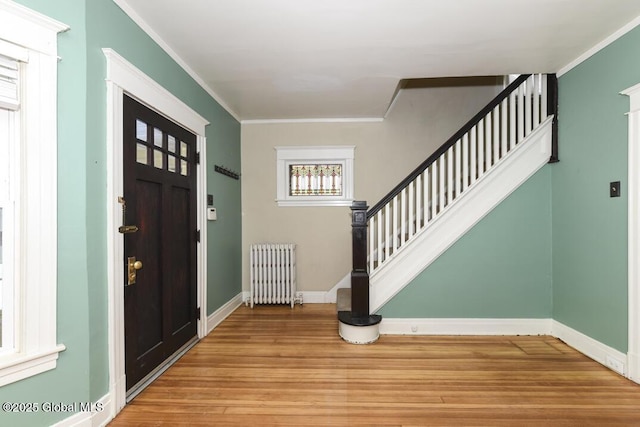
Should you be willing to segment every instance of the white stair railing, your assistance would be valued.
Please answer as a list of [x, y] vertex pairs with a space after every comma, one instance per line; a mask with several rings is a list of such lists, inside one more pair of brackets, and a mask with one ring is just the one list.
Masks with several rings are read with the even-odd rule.
[[[368, 263], [369, 275], [373, 275], [443, 214], [457, 200], [472, 189], [483, 177], [491, 171], [549, 116], [555, 114], [555, 76], [533, 74], [520, 76], [458, 132], [381, 201], [367, 212], [368, 224]], [[553, 84], [548, 84], [549, 78]]]

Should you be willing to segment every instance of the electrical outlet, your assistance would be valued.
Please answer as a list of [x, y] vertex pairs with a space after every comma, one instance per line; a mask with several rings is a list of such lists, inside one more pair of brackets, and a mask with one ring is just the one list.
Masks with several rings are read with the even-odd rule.
[[610, 356], [606, 356], [606, 361], [605, 359], [606, 366], [613, 370], [622, 375], [624, 375], [624, 366], [623, 362], [614, 358]]

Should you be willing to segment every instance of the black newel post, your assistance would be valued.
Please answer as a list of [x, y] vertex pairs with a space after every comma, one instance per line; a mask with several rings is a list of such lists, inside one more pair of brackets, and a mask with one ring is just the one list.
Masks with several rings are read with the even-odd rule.
[[379, 335], [377, 327], [383, 317], [379, 315], [373, 315], [369, 313], [370, 308], [369, 299], [369, 278], [367, 266], [367, 208], [366, 201], [354, 201], [351, 207], [352, 213], [352, 259], [353, 265], [351, 275], [351, 311], [338, 311], [338, 317], [341, 324], [356, 327], [364, 327], [361, 332], [356, 332], [352, 329], [348, 330], [341, 330], [341, 336], [347, 341], [354, 343], [369, 343], [375, 341]]
[[369, 277], [367, 269], [367, 221], [366, 214], [368, 207], [365, 201], [354, 201], [351, 207], [352, 213], [352, 261], [351, 284], [351, 306], [353, 318], [364, 318], [369, 316]]
[[559, 162], [558, 145], [558, 87], [557, 76], [554, 74], [547, 74], [547, 110], [548, 114], [554, 114], [554, 117], [552, 125], [552, 151], [549, 163], [555, 163]]

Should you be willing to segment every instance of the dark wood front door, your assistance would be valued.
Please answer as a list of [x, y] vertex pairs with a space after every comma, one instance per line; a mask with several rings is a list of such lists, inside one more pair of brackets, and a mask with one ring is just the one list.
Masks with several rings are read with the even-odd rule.
[[[125, 276], [125, 358], [126, 386], [129, 391], [168, 360], [179, 350], [197, 337], [196, 234], [196, 136], [178, 125], [125, 95], [123, 103], [124, 181], [125, 225], [136, 226], [138, 230], [124, 230]], [[133, 262], [131, 256], [142, 263], [137, 265], [135, 284], [129, 284], [128, 264]]]

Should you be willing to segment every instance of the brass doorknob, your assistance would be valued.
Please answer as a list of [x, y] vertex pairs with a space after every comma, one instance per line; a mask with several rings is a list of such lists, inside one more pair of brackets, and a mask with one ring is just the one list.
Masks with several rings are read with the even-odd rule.
[[143, 267], [143, 263], [142, 262], [138, 260], [139, 261], [135, 261], [133, 264], [134, 269], [137, 270], [141, 269]]

